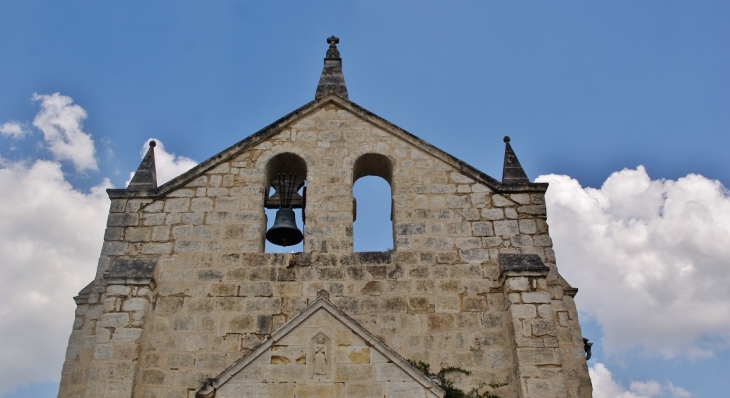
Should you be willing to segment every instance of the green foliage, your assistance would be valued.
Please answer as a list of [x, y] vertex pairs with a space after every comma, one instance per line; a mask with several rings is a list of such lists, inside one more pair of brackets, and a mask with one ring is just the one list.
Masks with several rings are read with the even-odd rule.
[[468, 376], [472, 373], [459, 367], [444, 367], [435, 375], [430, 372], [430, 364], [420, 361], [407, 360], [409, 364], [415, 367], [422, 372], [430, 376], [436, 376], [446, 393], [444, 398], [499, 398], [499, 396], [493, 394], [486, 390], [482, 393], [478, 392], [488, 386], [494, 390], [507, 385], [507, 383], [483, 383], [467, 392], [455, 386], [453, 381], [446, 378], [447, 374], [456, 372], [464, 374]]

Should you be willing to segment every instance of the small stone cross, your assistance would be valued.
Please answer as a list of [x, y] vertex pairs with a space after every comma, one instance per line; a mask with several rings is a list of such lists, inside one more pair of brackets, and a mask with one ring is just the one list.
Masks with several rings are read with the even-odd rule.
[[328, 44], [329, 42], [330, 48], [336, 48], [336, 44], [340, 43], [339, 42], [339, 38], [338, 38], [333, 35], [327, 39]]
[[328, 300], [329, 300], [330, 297], [329, 292], [323, 289], [322, 289], [317, 292], [317, 297], [323, 297]]

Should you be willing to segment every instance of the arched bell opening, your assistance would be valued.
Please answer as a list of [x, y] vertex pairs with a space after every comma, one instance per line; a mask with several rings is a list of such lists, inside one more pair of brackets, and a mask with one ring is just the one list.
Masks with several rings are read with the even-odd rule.
[[393, 170], [393, 161], [385, 155], [370, 153], [360, 156], [355, 162], [353, 168], [353, 248], [355, 252], [374, 251], [385, 251], [394, 249], [393, 218], [392, 180]]
[[[285, 153], [274, 156], [266, 165], [266, 197], [264, 203], [265, 210], [267, 217], [267, 231], [265, 235], [265, 252], [291, 252], [303, 251], [303, 226], [307, 169], [305, 161], [299, 156], [289, 153]], [[301, 224], [296, 221], [301, 219]]]

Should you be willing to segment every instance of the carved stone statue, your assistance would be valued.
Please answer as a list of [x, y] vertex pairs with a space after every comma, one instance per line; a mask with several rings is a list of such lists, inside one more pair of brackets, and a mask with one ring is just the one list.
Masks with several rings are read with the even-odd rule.
[[325, 338], [321, 336], [317, 336], [317, 343], [314, 348], [313, 364], [314, 368], [313, 375], [327, 375], [328, 373], [327, 355], [325, 343]]

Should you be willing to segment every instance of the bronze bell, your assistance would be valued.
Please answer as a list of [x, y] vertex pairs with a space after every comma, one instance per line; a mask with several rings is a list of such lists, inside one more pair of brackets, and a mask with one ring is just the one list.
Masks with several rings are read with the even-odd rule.
[[278, 186], [277, 194], [279, 195], [279, 208], [277, 211], [275, 221], [273, 225], [266, 233], [266, 239], [272, 243], [281, 246], [289, 246], [299, 244], [303, 239], [303, 235], [296, 225], [295, 214], [292, 209], [291, 202], [292, 197], [298, 187], [296, 186], [297, 174], [289, 174], [288, 176], [284, 173], [279, 173]]
[[274, 225], [266, 232], [266, 239], [271, 243], [282, 246], [289, 246], [299, 244], [303, 239], [303, 234], [298, 228], [295, 221], [295, 214], [293, 210], [289, 208], [281, 208], [277, 211]]

